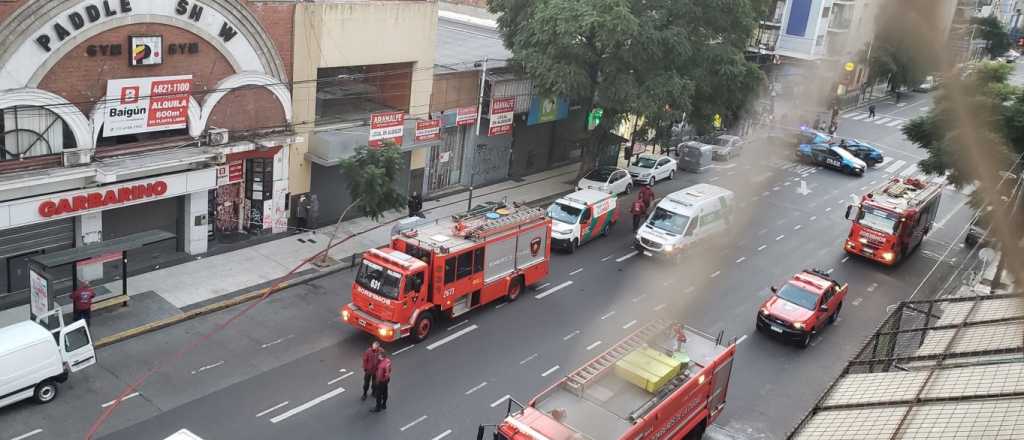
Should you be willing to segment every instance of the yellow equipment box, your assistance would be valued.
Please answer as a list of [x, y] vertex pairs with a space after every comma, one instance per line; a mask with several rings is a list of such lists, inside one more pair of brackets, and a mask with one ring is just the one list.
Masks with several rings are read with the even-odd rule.
[[648, 347], [644, 347], [628, 354], [615, 364], [615, 371], [617, 376], [644, 389], [653, 394], [679, 373], [681, 366], [681, 362]]

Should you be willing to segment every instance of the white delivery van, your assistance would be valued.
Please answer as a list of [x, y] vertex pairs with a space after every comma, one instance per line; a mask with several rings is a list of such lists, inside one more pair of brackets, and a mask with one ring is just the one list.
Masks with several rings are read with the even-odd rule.
[[634, 244], [637, 250], [648, 256], [670, 256], [678, 259], [682, 251], [697, 242], [725, 231], [732, 220], [734, 193], [726, 189], [708, 184], [698, 184], [669, 194], [659, 202], [636, 234]]
[[584, 189], [558, 198], [548, 209], [547, 214], [552, 220], [552, 245], [573, 252], [580, 245], [598, 236], [603, 236], [618, 220], [617, 197], [599, 190]]
[[[80, 320], [64, 327], [60, 308], [38, 318], [39, 322], [25, 321], [0, 328], [0, 408], [31, 397], [40, 403], [48, 403], [57, 396], [57, 384], [66, 381], [70, 373], [78, 371], [95, 363], [95, 354], [90, 335], [84, 320]], [[52, 331], [39, 324], [55, 314], [60, 326]]]

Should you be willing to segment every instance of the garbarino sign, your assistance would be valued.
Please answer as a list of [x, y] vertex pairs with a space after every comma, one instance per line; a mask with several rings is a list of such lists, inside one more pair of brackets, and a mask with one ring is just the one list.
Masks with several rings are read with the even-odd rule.
[[167, 193], [168, 185], [163, 179], [150, 182], [130, 185], [66, 197], [46, 200], [39, 203], [38, 212], [41, 217], [48, 218], [61, 215], [111, 207], [125, 204], [129, 202], [153, 198], [159, 198]]
[[106, 109], [104, 116], [103, 135], [107, 137], [122, 135], [184, 128], [187, 127], [189, 101], [191, 92], [192, 79], [191, 75], [139, 78], [109, 80], [107, 84]]

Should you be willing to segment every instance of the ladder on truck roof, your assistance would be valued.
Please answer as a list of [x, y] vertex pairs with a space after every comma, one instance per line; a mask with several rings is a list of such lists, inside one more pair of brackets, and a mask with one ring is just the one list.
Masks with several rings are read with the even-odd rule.
[[894, 179], [887, 183], [875, 193], [886, 197], [886, 199], [872, 197], [875, 201], [889, 204], [894, 206], [902, 204], [907, 208], [919, 206], [930, 198], [935, 192], [934, 188], [930, 184], [933, 182], [917, 177], [910, 177], [902, 180], [898, 179]]
[[662, 332], [673, 323], [664, 319], [658, 319], [642, 327], [613, 346], [597, 357], [567, 376], [565, 383], [569, 390], [579, 397], [583, 396], [588, 385], [596, 380], [598, 380], [617, 362], [631, 352], [643, 346], [654, 336]]
[[490, 219], [486, 218], [486, 214], [480, 215], [465, 219], [460, 222], [463, 227], [462, 236], [473, 239], [479, 239], [493, 234], [511, 229], [515, 226], [544, 217], [545, 213], [543, 209], [535, 207], [528, 208], [517, 208], [512, 212], [495, 219]]

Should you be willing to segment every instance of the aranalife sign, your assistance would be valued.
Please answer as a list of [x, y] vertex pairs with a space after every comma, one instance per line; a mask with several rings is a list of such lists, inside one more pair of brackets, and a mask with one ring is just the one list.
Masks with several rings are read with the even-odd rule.
[[384, 112], [374, 113], [369, 116], [371, 121], [368, 147], [380, 148], [389, 142], [401, 146], [404, 134], [404, 126], [405, 116], [404, 112], [398, 111]]
[[511, 133], [514, 119], [515, 102], [515, 98], [505, 98], [501, 99], [493, 99], [491, 103], [490, 112], [490, 120], [488, 136], [492, 136], [503, 135]]

